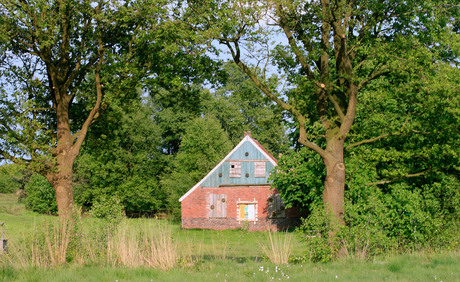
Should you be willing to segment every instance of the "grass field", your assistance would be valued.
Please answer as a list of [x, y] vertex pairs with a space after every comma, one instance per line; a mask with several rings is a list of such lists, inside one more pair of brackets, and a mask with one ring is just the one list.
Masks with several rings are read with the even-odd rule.
[[[150, 219], [131, 219], [121, 223], [126, 227], [120, 229], [126, 231], [148, 229], [157, 229], [161, 232], [170, 234], [175, 248], [172, 252], [177, 252], [174, 267], [167, 270], [162, 270], [156, 267], [136, 266], [128, 267], [119, 263], [106, 263], [103, 258], [89, 261], [68, 258], [78, 256], [74, 254], [67, 254], [67, 262], [59, 266], [54, 265], [21, 267], [5, 259], [6, 255], [0, 255], [0, 281], [7, 281], [278, 281], [282, 280], [299, 281], [460, 281], [460, 251], [436, 253], [427, 251], [401, 255], [388, 255], [367, 260], [345, 258], [326, 264], [273, 264], [262, 250], [268, 243], [268, 232], [249, 232], [241, 230], [214, 231], [208, 230], [181, 230], [180, 224]], [[0, 222], [4, 222], [4, 233], [10, 242], [19, 241], [53, 223], [58, 222], [57, 218], [36, 214], [26, 210], [23, 205], [17, 203], [15, 194], [0, 194]], [[84, 218], [80, 233], [88, 234], [88, 238], [98, 238], [101, 224], [97, 220]], [[288, 235], [292, 239], [289, 244], [292, 256], [297, 256], [306, 251], [304, 246], [294, 233], [280, 233], [276, 235], [282, 240]], [[121, 241], [113, 240], [115, 248], [126, 243], [143, 240], [139, 237], [133, 239], [125, 234]], [[103, 244], [98, 245], [91, 240], [90, 251], [96, 252], [107, 247]], [[131, 247], [127, 243], [124, 252], [131, 248], [140, 252], [139, 246]], [[85, 245], [74, 247], [71, 241], [69, 249], [78, 250]], [[43, 240], [41, 244], [50, 246], [54, 244]], [[157, 238], [159, 233], [153, 233]], [[126, 257], [131, 258], [127, 252]]]

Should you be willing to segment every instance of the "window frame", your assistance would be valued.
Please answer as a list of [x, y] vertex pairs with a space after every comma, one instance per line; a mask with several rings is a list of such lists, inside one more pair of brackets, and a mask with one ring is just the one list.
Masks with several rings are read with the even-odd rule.
[[[238, 201], [236, 205], [237, 213], [237, 220], [241, 222], [242, 221], [251, 221], [253, 222], [258, 221], [258, 202], [256, 201]], [[241, 207], [242, 205], [247, 206], [252, 205], [254, 208], [254, 218], [250, 218], [242, 217]]]

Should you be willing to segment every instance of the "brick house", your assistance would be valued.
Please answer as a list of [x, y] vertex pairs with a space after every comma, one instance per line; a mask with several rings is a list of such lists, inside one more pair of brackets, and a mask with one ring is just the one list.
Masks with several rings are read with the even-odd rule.
[[253, 231], [260, 230], [278, 230], [297, 225], [299, 221], [298, 209], [285, 209], [284, 204], [279, 194], [276, 190], [271, 189], [268, 179], [270, 172], [276, 165], [277, 161], [263, 146], [250, 136], [250, 132], [246, 132], [242, 141], [213, 169], [199, 182], [180, 198], [181, 205], [182, 227], [187, 228], [214, 229], [218, 230], [227, 229], [248, 228]]

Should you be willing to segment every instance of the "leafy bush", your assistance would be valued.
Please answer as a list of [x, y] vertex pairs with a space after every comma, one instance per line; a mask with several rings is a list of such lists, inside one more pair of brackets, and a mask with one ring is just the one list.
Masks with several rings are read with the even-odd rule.
[[307, 251], [302, 258], [297, 258], [297, 262], [323, 262], [323, 263], [331, 261], [335, 256], [338, 249], [337, 244], [338, 243], [330, 240], [334, 238], [329, 238], [330, 233], [337, 228], [337, 225], [328, 219], [332, 217], [328, 217], [322, 205], [318, 205], [313, 207], [311, 214], [305, 219], [303, 219], [303, 223], [298, 229], [303, 233], [302, 237], [307, 247]]
[[55, 192], [53, 188], [47, 180], [46, 178], [38, 174], [33, 174], [29, 182], [25, 185], [25, 189], [27, 196], [26, 202], [26, 206], [33, 211], [44, 214], [50, 214], [57, 215], [57, 205], [56, 201]]
[[97, 200], [95, 201], [89, 213], [91, 216], [117, 222], [121, 220], [124, 216], [124, 207], [119, 197], [115, 196], [102, 196]]
[[302, 148], [297, 151], [290, 151], [283, 155], [278, 161], [276, 169], [270, 178], [273, 182], [273, 187], [280, 191], [281, 195], [285, 202], [287, 207], [297, 206], [302, 208], [311, 212], [314, 207], [322, 204], [322, 193], [324, 185], [325, 173], [325, 167], [319, 155], [306, 148]]
[[5, 164], [0, 166], [0, 193], [11, 193], [15, 192], [20, 189], [23, 189], [25, 184], [28, 182], [30, 177], [32, 173], [21, 166], [16, 164]]
[[[452, 211], [448, 212], [443, 209], [428, 188], [420, 189], [407, 183], [396, 183], [385, 186], [385, 190], [375, 186], [363, 186], [355, 185], [349, 186], [346, 193], [345, 202], [344, 226], [334, 229], [334, 224], [329, 223], [324, 211], [322, 205], [313, 206], [311, 214], [305, 220], [299, 229], [309, 250], [303, 256], [295, 259], [299, 262], [327, 262], [334, 259], [338, 254], [364, 259], [385, 253], [404, 252], [410, 250], [445, 248], [451, 250], [458, 248], [460, 244], [459, 230], [460, 226], [456, 210], [450, 202], [456, 199], [442, 201], [446, 205], [452, 207]], [[329, 237], [330, 231], [335, 231], [334, 239]], [[431, 185], [433, 191], [439, 185]]]

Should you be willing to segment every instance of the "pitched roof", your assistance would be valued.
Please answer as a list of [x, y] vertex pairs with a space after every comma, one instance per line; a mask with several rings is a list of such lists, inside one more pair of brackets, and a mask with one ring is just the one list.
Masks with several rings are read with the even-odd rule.
[[250, 134], [245, 136], [235, 148], [217, 165], [200, 181], [194, 186], [185, 194], [179, 199], [179, 202], [181, 202], [190, 194], [197, 188], [212, 174], [235, 152], [246, 142], [248, 141], [254, 145], [275, 167], [277, 163], [277, 161], [259, 142], [251, 137]]

